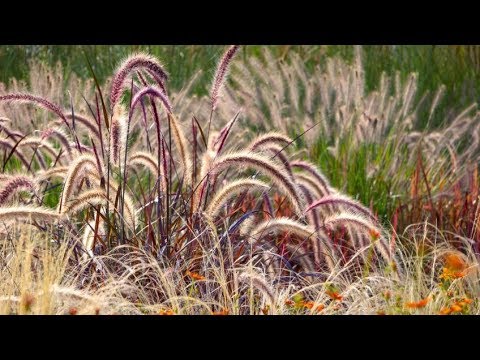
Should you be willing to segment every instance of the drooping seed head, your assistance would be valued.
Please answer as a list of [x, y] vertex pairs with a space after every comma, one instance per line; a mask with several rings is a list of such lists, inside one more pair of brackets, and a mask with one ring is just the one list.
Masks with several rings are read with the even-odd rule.
[[272, 234], [276, 235], [282, 232], [290, 233], [304, 239], [310, 239], [315, 237], [316, 231], [315, 229], [309, 226], [303, 224], [290, 218], [286, 217], [280, 217], [278, 218], [268, 219], [262, 222], [251, 229], [249, 233], [250, 240], [259, 241], [265, 236]]
[[280, 133], [274, 132], [269, 132], [258, 137], [254, 140], [251, 143], [248, 147], [251, 150], [256, 150], [269, 145], [277, 145], [284, 146], [290, 144], [293, 140], [289, 137]]
[[258, 171], [267, 175], [279, 188], [285, 192], [293, 206], [297, 215], [301, 216], [300, 212], [303, 206], [301, 199], [297, 191], [297, 187], [293, 182], [274, 161], [264, 156], [247, 152], [237, 152], [218, 157], [214, 162], [211, 169], [211, 173], [215, 175], [226, 168], [231, 166], [235, 166], [249, 168], [253, 168]]
[[12, 197], [16, 193], [22, 190], [26, 190], [35, 191], [35, 184], [33, 180], [29, 177], [23, 176], [16, 176], [5, 182], [0, 191], [0, 206], [2, 206], [8, 202]]
[[306, 161], [299, 160], [295, 160], [295, 161], [290, 162], [290, 167], [300, 169], [312, 175], [318, 182], [322, 187], [323, 188], [325, 193], [328, 194], [330, 193], [330, 186], [328, 181], [324, 175], [312, 164]]
[[14, 206], [10, 207], [0, 207], [0, 221], [17, 220], [26, 220], [33, 219], [31, 220], [51, 222], [58, 220], [58, 214], [53, 210], [41, 207], [29, 206]]
[[113, 78], [110, 96], [111, 106], [112, 110], [119, 101], [125, 89], [126, 80], [131, 73], [139, 69], [144, 69], [154, 78], [160, 88], [162, 93], [166, 95], [164, 83], [168, 78], [168, 74], [158, 60], [152, 56], [144, 53], [131, 54], [125, 61], [124, 60], [117, 70]]
[[357, 201], [354, 200], [347, 196], [340, 194], [329, 195], [325, 196], [320, 199], [315, 201], [308, 206], [305, 212], [308, 212], [318, 207], [326, 205], [342, 205], [357, 211], [363, 215], [369, 218], [371, 222], [376, 222], [376, 218], [370, 210]]
[[224, 204], [235, 195], [244, 191], [259, 189], [267, 189], [269, 188], [268, 184], [258, 180], [250, 179], [239, 179], [223, 186], [221, 190], [215, 194], [210, 202], [206, 212], [209, 217], [213, 219], [221, 210]]
[[95, 157], [89, 154], [85, 154], [78, 157], [70, 166], [66, 175], [61, 200], [59, 206], [63, 206], [70, 198], [74, 190], [74, 186], [81, 177], [84, 176], [85, 172], [89, 170], [98, 172], [97, 163]]

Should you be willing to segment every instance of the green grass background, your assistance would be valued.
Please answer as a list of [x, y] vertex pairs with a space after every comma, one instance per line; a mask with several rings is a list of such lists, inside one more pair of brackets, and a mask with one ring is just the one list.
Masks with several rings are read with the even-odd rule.
[[[419, 76], [419, 95], [428, 91], [434, 92], [441, 84], [446, 84], [446, 96], [433, 122], [434, 126], [450, 119], [453, 113], [478, 100], [480, 92], [480, 46], [393, 45], [369, 45], [363, 47], [368, 90], [374, 89], [378, 84], [381, 75], [384, 71], [391, 75], [399, 71], [404, 79], [411, 72], [417, 72]], [[56, 46], [34, 45], [30, 46], [0, 46], [0, 81], [5, 82], [10, 78], [28, 79], [28, 60], [35, 58], [51, 64], [61, 61], [67, 74], [73, 72], [83, 77], [90, 76], [84, 56], [88, 56], [100, 81], [109, 76], [122, 58], [134, 51], [145, 50], [160, 58], [172, 76], [169, 85], [176, 90], [199, 69], [205, 70], [205, 74], [195, 90], [198, 94], [204, 92], [210, 82], [215, 66], [225, 47], [212, 45], [178, 46], [173, 45], [165, 46], [125, 46], [121, 45], [107, 46], [94, 45], [76, 46]], [[285, 57], [289, 51], [297, 51], [305, 58], [307, 66], [311, 67], [324, 61], [326, 56], [339, 55], [350, 61], [353, 55], [353, 45], [324, 45], [322, 46], [269, 46], [278, 57]], [[260, 55], [262, 46], [255, 45], [242, 47], [242, 56], [247, 57]]]

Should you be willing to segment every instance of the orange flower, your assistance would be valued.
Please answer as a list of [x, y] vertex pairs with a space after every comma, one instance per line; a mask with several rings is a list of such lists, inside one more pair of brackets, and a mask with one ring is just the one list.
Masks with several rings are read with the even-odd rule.
[[175, 314], [172, 309], [162, 309], [159, 311], [159, 315], [173, 315]]
[[469, 298], [465, 298], [461, 301], [464, 302], [466, 304], [470, 304], [474, 301], [473, 300]]
[[291, 300], [287, 299], [285, 302], [285, 306], [286, 305], [290, 307], [294, 306], [295, 304], [295, 302]]
[[303, 304], [302, 304], [304, 308], [311, 309], [314, 307], [314, 302], [312, 301], [306, 301], [308, 302], [303, 302]]
[[333, 300], [342, 301], [343, 297], [339, 293], [335, 291], [327, 290], [326, 292], [329, 297]]
[[212, 312], [212, 315], [221, 316], [229, 315], [229, 310], [227, 309], [223, 309], [222, 311], [214, 312]]
[[265, 307], [261, 309], [261, 310], [264, 315], [268, 315], [269, 309], [270, 311], [270, 307], [271, 306], [267, 305]]
[[410, 302], [406, 303], [406, 307], [414, 309], [422, 308], [426, 306], [429, 300], [428, 296], [427, 298], [421, 300], [417, 302]]
[[458, 255], [452, 252], [445, 255], [445, 267], [446, 267], [450, 270], [460, 272], [464, 271], [468, 266], [467, 265], [465, 261]]
[[326, 307], [322, 304], [315, 306], [315, 304], [313, 301], [309, 301], [305, 302], [306, 301], [300, 301], [298, 305], [307, 309], [313, 309], [315, 310], [313, 311], [320, 312]]
[[457, 304], [453, 304], [450, 309], [451, 309], [451, 312], [462, 312], [463, 308]]
[[441, 315], [450, 315], [452, 311], [450, 307], [445, 307], [441, 309], [439, 313]]
[[186, 275], [187, 275], [193, 279], [196, 280], [204, 280], [207, 279], [203, 276], [195, 272], [191, 272], [187, 270]]
[[458, 271], [452, 270], [446, 267], [444, 267], [441, 276], [440, 274], [440, 279], [447, 280], [447, 281], [450, 280], [462, 278], [465, 276], [466, 276], [466, 271]]

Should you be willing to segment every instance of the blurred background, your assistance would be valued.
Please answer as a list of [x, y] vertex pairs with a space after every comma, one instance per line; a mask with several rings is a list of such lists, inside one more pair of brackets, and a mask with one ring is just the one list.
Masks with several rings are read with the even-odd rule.
[[[29, 61], [36, 59], [51, 65], [61, 61], [66, 81], [72, 72], [84, 78], [90, 76], [86, 58], [90, 59], [96, 75], [100, 81], [104, 81], [123, 58], [134, 51], [143, 50], [159, 57], [171, 75], [169, 85], [173, 90], [177, 90], [199, 69], [204, 69], [204, 75], [193, 90], [200, 95], [206, 93], [217, 62], [226, 46], [205, 45], [131, 46], [118, 45], [110, 46], [91, 45], [79, 46], [58, 46], [30, 45], [32, 46], [0, 46], [0, 82], [7, 83], [11, 77], [28, 81]], [[480, 46], [444, 45], [440, 46], [432, 45], [369, 45], [363, 47], [363, 62], [365, 69], [367, 91], [374, 90], [378, 85], [382, 72], [392, 75], [399, 70], [404, 80], [412, 71], [419, 74], [417, 94], [424, 94], [428, 91], [433, 92], [443, 83], [446, 87], [446, 95], [432, 125], [451, 116], [446, 112], [457, 112], [472, 103], [478, 101], [480, 92]], [[312, 69], [318, 64], [324, 63], [326, 58], [337, 55], [348, 61], [352, 60], [354, 51], [353, 46], [343, 45], [295, 46], [284, 45], [282, 46], [268, 46], [278, 58], [287, 58], [289, 51], [298, 52], [304, 60], [307, 67]], [[263, 46], [242, 46], [242, 57], [260, 56]]]

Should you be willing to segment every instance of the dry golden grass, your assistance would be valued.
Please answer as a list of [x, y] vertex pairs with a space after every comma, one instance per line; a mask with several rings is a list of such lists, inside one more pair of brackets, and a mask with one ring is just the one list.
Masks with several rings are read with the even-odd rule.
[[[411, 243], [409, 247], [396, 248], [402, 271], [400, 277], [388, 267], [364, 272], [362, 277], [352, 277], [348, 266], [338, 266], [330, 272], [310, 274], [299, 281], [285, 281], [280, 285], [277, 278], [272, 278], [254, 255], [245, 265], [228, 267], [224, 266], [219, 253], [212, 252], [203, 256], [200, 271], [190, 271], [188, 262], [171, 266], [160, 262], [149, 254], [136, 249], [118, 248], [103, 256], [97, 257], [93, 264], [81, 263], [77, 265], [70, 247], [65, 243], [59, 245], [51, 240], [51, 234], [39, 232], [29, 225], [15, 228], [13, 239], [2, 241], [0, 255], [0, 314], [231, 314], [465, 314], [480, 314], [479, 296], [479, 263], [471, 252], [465, 255], [451, 248], [432, 225], [418, 224], [404, 234]], [[85, 270], [94, 267], [93, 273]]]

